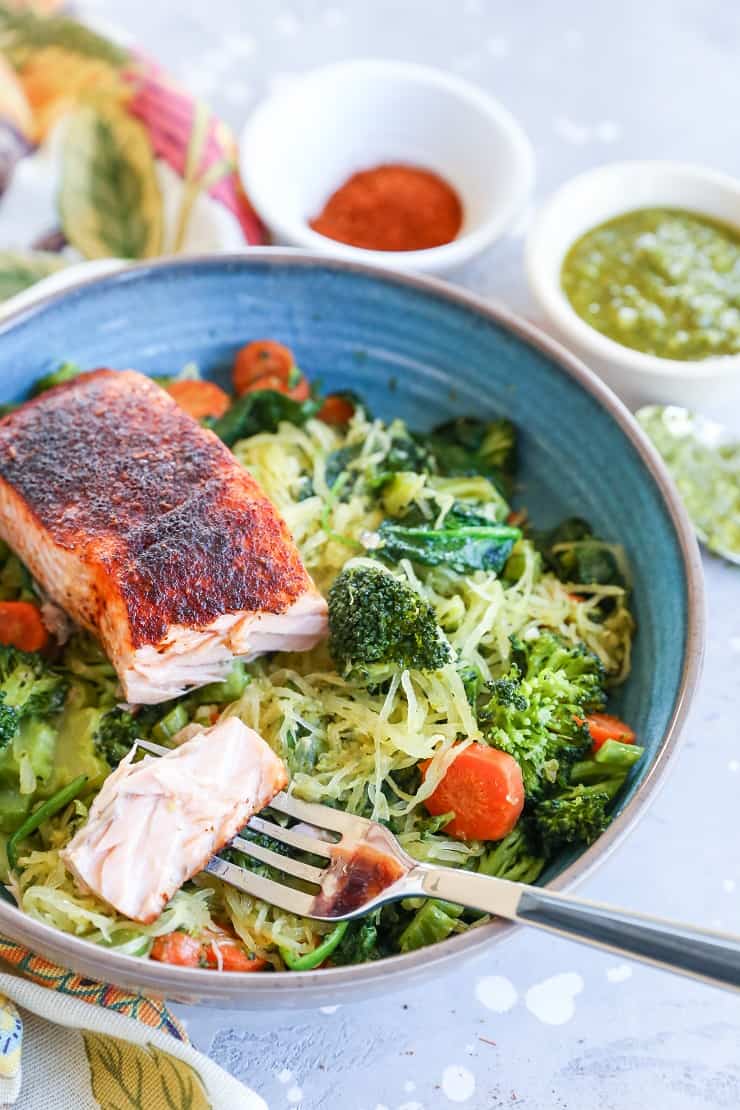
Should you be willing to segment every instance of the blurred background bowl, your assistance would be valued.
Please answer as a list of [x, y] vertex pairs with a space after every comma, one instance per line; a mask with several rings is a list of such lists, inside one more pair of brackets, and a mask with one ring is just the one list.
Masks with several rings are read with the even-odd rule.
[[[312, 70], [263, 101], [249, 118], [240, 141], [241, 175], [250, 200], [277, 243], [328, 251], [339, 257], [378, 263], [398, 269], [432, 272], [448, 271], [466, 262], [497, 240], [510, 226], [526, 202], [534, 180], [534, 155], [527, 136], [509, 112], [496, 100], [466, 82], [430, 67], [395, 61], [357, 60]], [[319, 213], [329, 196], [354, 172], [394, 161], [435, 171], [457, 190], [464, 207], [464, 222], [458, 237], [448, 244], [420, 251], [371, 251], [336, 242], [312, 230], [308, 222]]]
[[[254, 248], [239, 256], [215, 256], [135, 265], [26, 305], [0, 325], [0, 402], [22, 399], [35, 379], [68, 359], [84, 367], [134, 367], [149, 374], [169, 375], [194, 360], [204, 374], [227, 385], [235, 351], [252, 337], [273, 336], [291, 346], [302, 369], [329, 392], [352, 387], [380, 418], [402, 417], [420, 431], [457, 415], [508, 416], [519, 426], [521, 467], [517, 500], [543, 528], [575, 513], [588, 519], [600, 537], [625, 544], [632, 572], [634, 609], [638, 625], [631, 677], [614, 698], [615, 709], [635, 726], [647, 755], [633, 771], [617, 804], [618, 816], [590, 848], [563, 854], [542, 877], [556, 888], [569, 885], [602, 861], [646, 807], [663, 775], [696, 685], [703, 644], [703, 586], [694, 534], [663, 464], [632, 417], [611, 392], [571, 354], [514, 315], [443, 283], [292, 251]], [[246, 974], [177, 967], [114, 953], [42, 924], [0, 900], [0, 933], [81, 974], [117, 985], [178, 1000], [247, 1008], [303, 1006], [391, 992], [504, 938], [513, 927], [497, 921], [427, 948], [372, 963], [302, 973]]]
[[607, 164], [571, 179], [546, 202], [530, 228], [526, 243], [525, 260], [529, 288], [550, 329], [594, 370], [633, 408], [646, 403], [671, 403], [721, 414], [726, 403], [740, 399], [740, 356], [736, 355], [692, 361], [675, 360], [650, 355], [624, 346], [595, 330], [576, 313], [561, 286], [561, 268], [567, 251], [584, 233], [622, 213], [642, 208], [672, 208], [686, 210], [726, 223], [740, 230], [740, 180], [699, 166], [667, 161], [630, 161]]

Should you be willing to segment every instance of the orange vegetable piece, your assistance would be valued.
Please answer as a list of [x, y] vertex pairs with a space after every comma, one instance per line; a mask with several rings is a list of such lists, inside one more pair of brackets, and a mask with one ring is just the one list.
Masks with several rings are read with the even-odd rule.
[[40, 610], [34, 603], [23, 601], [0, 601], [0, 644], [10, 645], [27, 652], [37, 652], [46, 647], [49, 641], [49, 634], [43, 622]]
[[593, 751], [598, 750], [607, 740], [613, 740], [627, 744], [635, 743], [636, 735], [633, 729], [620, 719], [615, 716], [603, 713], [593, 713], [586, 716], [586, 721], [593, 743]]
[[[445, 827], [445, 832], [462, 839], [499, 840], [513, 830], [521, 814], [526, 799], [521, 770], [515, 759], [507, 753], [480, 743], [472, 743], [456, 758], [437, 787], [424, 804], [430, 815], [439, 816], [454, 810], [455, 816]], [[422, 772], [425, 776], [430, 760], [422, 764]]]
[[214, 949], [214, 944], [218, 945], [221, 970], [249, 972], [264, 970], [268, 963], [263, 959], [248, 957], [235, 938], [226, 932], [219, 930], [211, 939], [205, 940], [194, 938], [182, 930], [158, 937], [154, 941], [150, 954], [150, 959], [179, 966], [193, 967], [204, 966], [211, 968], [219, 968], [219, 958]]
[[243, 391], [247, 393], [263, 390], [272, 390], [286, 395], [292, 399], [299, 402], [307, 400], [310, 395], [310, 387], [306, 378], [301, 374], [292, 386], [282, 378], [274, 374], [270, 374], [254, 380]]
[[233, 370], [233, 382], [235, 390], [238, 395], [248, 391], [251, 384], [258, 379], [274, 375], [287, 384], [295, 364], [293, 353], [289, 348], [274, 340], [263, 339], [253, 341], [240, 349], [236, 354]]
[[180, 966], [199, 966], [202, 943], [181, 930], [155, 938], [150, 953], [150, 958], [157, 961]]
[[329, 425], [340, 425], [348, 423], [355, 411], [355, 406], [347, 399], [337, 394], [327, 396], [322, 406], [317, 415], [320, 420]]
[[224, 414], [230, 406], [232, 400], [227, 393], [213, 382], [195, 379], [186, 379], [173, 382], [166, 387], [168, 392], [182, 409], [198, 420], [208, 417], [218, 418]]

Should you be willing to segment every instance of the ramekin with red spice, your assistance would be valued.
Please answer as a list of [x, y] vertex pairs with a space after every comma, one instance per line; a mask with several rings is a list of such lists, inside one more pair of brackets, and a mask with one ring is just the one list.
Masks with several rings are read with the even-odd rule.
[[[241, 173], [248, 196], [277, 243], [330, 251], [337, 256], [417, 271], [444, 272], [460, 266], [491, 245], [509, 229], [526, 202], [534, 177], [534, 157], [528, 138], [509, 112], [498, 102], [470, 84], [433, 68], [395, 61], [359, 60], [332, 65], [306, 73], [262, 102], [249, 119], [241, 137]], [[386, 249], [369, 249], [370, 242]], [[455, 220], [455, 198], [460, 206]]]

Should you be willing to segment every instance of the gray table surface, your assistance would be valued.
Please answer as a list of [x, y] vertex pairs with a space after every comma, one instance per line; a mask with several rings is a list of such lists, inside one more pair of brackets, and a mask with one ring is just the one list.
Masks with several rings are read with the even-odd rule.
[[[260, 1095], [271, 1110], [427, 1110], [462, 1105], [471, 1110], [513, 1106], [551, 1110], [715, 1110], [740, 1108], [740, 1005], [735, 997], [564, 942], [521, 931], [506, 943], [433, 983], [386, 999], [290, 1014], [241, 1015], [235, 1012], [179, 1008], [195, 1043]], [[718, 0], [624, 0], [619, 6], [599, 0], [531, 0], [513, 6], [479, 0], [339, 0], [217, 0], [185, 6], [147, 0], [99, 0], [82, 4], [83, 15], [127, 30], [237, 128], [266, 89], [313, 65], [358, 56], [385, 56], [432, 63], [476, 81], [502, 99], [523, 123], [535, 146], [538, 164], [537, 202], [576, 172], [605, 161], [627, 157], [665, 157], [700, 162], [740, 175], [739, 79], [740, 19], [736, 5]], [[706, 664], [683, 744], [661, 793], [637, 829], [580, 891], [585, 895], [740, 932], [738, 677], [740, 670], [740, 572], [708, 559], [709, 640]], [[517, 231], [465, 275], [465, 284], [529, 314], [521, 257], [526, 217]]]

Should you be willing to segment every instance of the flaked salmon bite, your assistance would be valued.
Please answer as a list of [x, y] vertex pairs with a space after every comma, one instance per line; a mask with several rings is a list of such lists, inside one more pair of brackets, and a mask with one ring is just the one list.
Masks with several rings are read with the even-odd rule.
[[261, 737], [233, 716], [198, 734], [162, 757], [147, 756], [134, 764], [132, 750], [106, 780], [92, 804], [87, 822], [60, 853], [65, 865], [85, 891], [90, 891], [127, 918], [146, 924], [156, 919], [175, 892], [236, 835], [252, 815], [265, 807], [287, 783], [286, 768]]
[[15, 549], [50, 599], [97, 636], [120, 677], [126, 699], [133, 703], [156, 703], [226, 676], [234, 657], [251, 658], [267, 651], [309, 649], [327, 634], [327, 605], [316, 589], [277, 510], [220, 440], [190, 417], [156, 383], [134, 371], [95, 370], [42, 394], [0, 420], [0, 536]]

